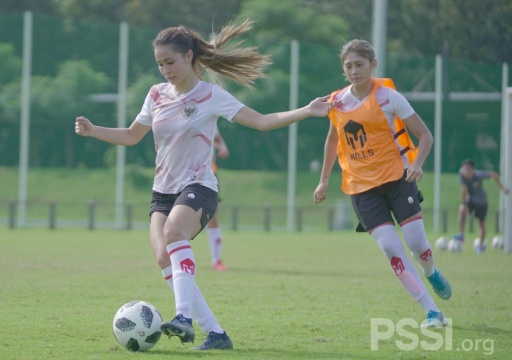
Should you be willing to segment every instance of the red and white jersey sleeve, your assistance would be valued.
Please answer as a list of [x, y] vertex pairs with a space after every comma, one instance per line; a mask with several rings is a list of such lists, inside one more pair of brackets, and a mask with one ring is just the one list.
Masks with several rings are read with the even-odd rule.
[[166, 83], [155, 85], [150, 89], [142, 108], [136, 119], [139, 123], [152, 127], [154, 137], [156, 154], [156, 164], [153, 190], [166, 194], [173, 194], [181, 192], [187, 185], [197, 183], [217, 191], [217, 180], [211, 168], [215, 132], [218, 118], [222, 117], [230, 121], [244, 105], [221, 87], [201, 81], [189, 92], [176, 97], [173, 85]]

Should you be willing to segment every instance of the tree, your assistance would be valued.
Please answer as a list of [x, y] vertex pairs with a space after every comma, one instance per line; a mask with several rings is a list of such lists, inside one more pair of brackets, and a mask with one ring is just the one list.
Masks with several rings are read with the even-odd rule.
[[[106, 112], [101, 106], [90, 101], [90, 95], [103, 91], [107, 88], [109, 81], [105, 74], [94, 71], [86, 61], [67, 61], [60, 65], [57, 75], [53, 78], [49, 76], [33, 76], [31, 82], [31, 112], [30, 153], [31, 165], [40, 166], [58, 166], [64, 164], [71, 167], [75, 161], [75, 144], [80, 141], [73, 141], [74, 131], [74, 120], [78, 113], [86, 111], [93, 116]], [[21, 107], [21, 85], [20, 81], [15, 81], [2, 88], [0, 95], [0, 105], [3, 110], [2, 119], [18, 127]], [[97, 159], [103, 148], [97, 144], [87, 149], [87, 157]]]
[[21, 73], [21, 59], [15, 56], [14, 47], [10, 44], [4, 43], [0, 43], [0, 64], [3, 64], [0, 68], [0, 84], [7, 84], [16, 79], [20, 77]]
[[451, 57], [477, 62], [500, 63], [512, 60], [512, 47], [505, 45], [512, 43], [512, 28], [509, 23], [512, 16], [512, 2], [508, 0], [481, 1], [477, 0], [389, 0], [389, 39], [395, 39], [400, 42], [400, 52], [409, 54], [433, 56], [448, 51]]

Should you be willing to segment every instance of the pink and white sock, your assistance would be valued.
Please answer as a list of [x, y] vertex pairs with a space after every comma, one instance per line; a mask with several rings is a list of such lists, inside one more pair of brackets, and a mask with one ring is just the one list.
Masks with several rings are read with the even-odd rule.
[[[192, 318], [205, 333], [213, 331], [217, 333], [223, 333], [224, 331], [220, 325], [217, 321], [213, 313], [210, 309], [205, 300], [200, 290], [196, 285], [194, 288], [194, 294], [192, 308]], [[167, 283], [173, 292], [174, 290], [173, 286], [172, 271], [172, 266], [169, 266], [162, 270], [162, 274]]]
[[188, 318], [192, 318], [192, 307], [195, 283], [195, 275], [196, 269], [194, 255], [189, 240], [182, 240], [169, 244], [166, 248], [171, 260], [172, 268], [173, 289], [175, 293], [176, 313]]
[[432, 275], [435, 271], [433, 255], [431, 247], [427, 239], [424, 227], [423, 219], [419, 218], [404, 224], [401, 224], [401, 230], [405, 241], [415, 259], [417, 260], [423, 271], [426, 276]]
[[405, 251], [400, 238], [397, 233], [393, 225], [383, 225], [373, 230], [371, 234], [376, 240], [379, 246], [388, 259], [397, 279], [411, 296], [415, 300], [423, 307], [426, 312], [430, 310], [439, 311], [432, 298], [426, 289], [416, 268], [406, 255]]
[[207, 228], [207, 235], [209, 243], [212, 261], [212, 265], [214, 265], [221, 259], [222, 245], [222, 236], [220, 227], [216, 227], [214, 228]]

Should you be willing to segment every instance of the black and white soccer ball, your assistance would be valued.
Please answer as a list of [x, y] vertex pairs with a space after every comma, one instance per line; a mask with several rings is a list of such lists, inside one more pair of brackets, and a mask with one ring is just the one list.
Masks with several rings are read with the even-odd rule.
[[121, 306], [115, 315], [113, 321], [113, 332], [119, 344], [131, 351], [145, 351], [153, 347], [159, 340], [161, 336], [161, 326], [163, 321], [160, 313], [153, 305], [147, 302], [138, 300], [132, 301]]
[[498, 236], [500, 235], [496, 236], [492, 239], [492, 247], [495, 249], [503, 249], [504, 247], [504, 240], [503, 236]]
[[461, 252], [462, 250], [462, 242], [454, 238], [452, 238], [448, 243], [447, 250], [450, 252]]
[[449, 242], [447, 238], [445, 237], [439, 237], [435, 242], [435, 248], [440, 251], [444, 251], [448, 249], [448, 244]]

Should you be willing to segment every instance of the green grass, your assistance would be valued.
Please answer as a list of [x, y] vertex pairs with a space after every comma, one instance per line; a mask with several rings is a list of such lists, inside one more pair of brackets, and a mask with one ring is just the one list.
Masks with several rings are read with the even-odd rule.
[[[2, 302], [0, 309], [0, 358], [5, 359], [159, 359], [406, 359], [509, 359], [512, 353], [512, 308], [510, 304], [512, 288], [509, 276], [512, 266], [512, 258], [501, 251], [490, 249], [479, 257], [467, 246], [462, 253], [435, 252], [436, 263], [453, 285], [453, 298], [446, 302], [433, 295], [436, 302], [452, 321], [453, 350], [427, 350], [419, 346], [410, 351], [400, 350], [396, 342], [412, 343], [410, 338], [395, 336], [379, 342], [379, 350], [371, 351], [371, 318], [386, 318], [396, 323], [405, 317], [419, 323], [425, 318], [421, 307], [412, 301], [396, 280], [384, 256], [368, 235], [351, 232], [290, 233], [286, 232], [224, 232], [224, 259], [230, 270], [220, 273], [210, 270], [208, 245], [204, 233], [193, 241], [197, 265], [197, 282], [220, 323], [230, 335], [236, 348], [231, 352], [191, 352], [176, 339], [162, 338], [148, 353], [131, 353], [118, 346], [112, 332], [112, 319], [118, 308], [129, 300], [140, 299], [153, 303], [167, 320], [173, 317], [174, 299], [163, 279], [150, 250], [147, 231], [137, 230], [132, 231], [61, 229], [54, 231], [43, 229], [0, 229], [0, 291]], [[406, 328], [421, 340], [432, 343], [433, 339], [412, 328]], [[196, 344], [204, 337], [197, 326]], [[447, 337], [445, 329], [438, 332], [441, 338]], [[429, 234], [432, 239], [439, 234]]]
[[[27, 218], [38, 220], [38, 226], [46, 226], [49, 212], [49, 201], [57, 201], [56, 213], [59, 220], [81, 220], [77, 226], [86, 227], [90, 200], [97, 201], [97, 220], [112, 222], [115, 218], [115, 169], [30, 169], [28, 180], [28, 191], [29, 205], [27, 209]], [[244, 225], [243, 230], [256, 229], [261, 231], [264, 227], [264, 205], [272, 207], [272, 230], [283, 229], [286, 223], [287, 203], [287, 174], [283, 172], [239, 171], [221, 169], [219, 172], [221, 201], [219, 214], [221, 222], [229, 228], [233, 228], [233, 214], [236, 206], [239, 210], [239, 221]], [[321, 204], [314, 204], [311, 196], [318, 183], [319, 173], [303, 172], [297, 174], [296, 195], [296, 205], [304, 209], [304, 229], [313, 231], [328, 230], [329, 211], [337, 206], [342, 202], [349, 207], [349, 214], [352, 223], [357, 223], [351, 207], [349, 198], [340, 191], [340, 173], [334, 169], [330, 182], [327, 200]], [[152, 180], [152, 169], [141, 169], [130, 165], [127, 172], [125, 188], [125, 201], [133, 205], [133, 220], [146, 227]], [[447, 234], [456, 232], [457, 207], [460, 203], [460, 194], [457, 174], [442, 174], [441, 187], [440, 206], [447, 216]], [[0, 167], [0, 176], [2, 183], [0, 190], [0, 223], [8, 218], [8, 200], [18, 198], [18, 168]], [[419, 186], [426, 199], [422, 205], [427, 229], [433, 229], [433, 199], [434, 179], [432, 173], [426, 173]], [[489, 196], [488, 230], [491, 236], [495, 231], [496, 217], [500, 195], [497, 185], [492, 179], [484, 183]]]

